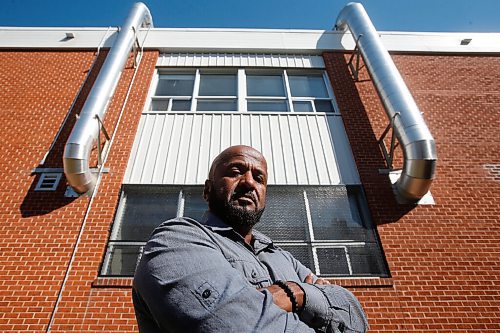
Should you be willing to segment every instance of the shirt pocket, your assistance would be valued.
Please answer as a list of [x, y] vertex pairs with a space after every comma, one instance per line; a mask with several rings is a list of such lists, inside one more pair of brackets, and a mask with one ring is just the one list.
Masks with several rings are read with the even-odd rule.
[[228, 261], [232, 266], [242, 274], [249, 283], [256, 287], [264, 287], [270, 285], [271, 280], [266, 268], [263, 267], [257, 263], [242, 259], [229, 258]]

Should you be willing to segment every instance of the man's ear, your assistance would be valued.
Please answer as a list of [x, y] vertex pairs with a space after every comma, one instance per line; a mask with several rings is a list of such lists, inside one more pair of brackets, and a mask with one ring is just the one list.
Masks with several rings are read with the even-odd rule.
[[211, 180], [207, 179], [204, 184], [203, 196], [205, 200], [206, 201], [208, 202], [210, 192], [212, 188], [212, 184]]

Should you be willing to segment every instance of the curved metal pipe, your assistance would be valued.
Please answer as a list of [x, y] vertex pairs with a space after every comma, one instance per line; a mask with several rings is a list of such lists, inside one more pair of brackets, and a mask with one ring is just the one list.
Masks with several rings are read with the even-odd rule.
[[424, 196], [430, 188], [435, 172], [437, 158], [435, 142], [422, 116], [420, 111], [388, 52], [383, 46], [379, 36], [363, 6], [359, 3], [349, 3], [342, 10], [337, 19], [335, 29], [341, 31], [350, 30], [354, 38], [359, 38], [358, 47], [384, 106], [387, 115], [390, 121], [394, 118], [394, 125], [393, 130], [403, 150], [404, 161], [402, 173], [396, 184], [397, 191], [406, 198], [412, 200], [418, 200]]
[[77, 193], [85, 193], [94, 187], [96, 178], [91, 172], [89, 162], [91, 150], [99, 134], [98, 117], [103, 120], [110, 101], [114, 94], [117, 85], [135, 40], [136, 33], [140, 26], [147, 27], [154, 26], [149, 9], [143, 3], [139, 2], [134, 4], [127, 18], [107, 56], [85, 103], [78, 119], [66, 143], [63, 160], [65, 174], [69, 184]]

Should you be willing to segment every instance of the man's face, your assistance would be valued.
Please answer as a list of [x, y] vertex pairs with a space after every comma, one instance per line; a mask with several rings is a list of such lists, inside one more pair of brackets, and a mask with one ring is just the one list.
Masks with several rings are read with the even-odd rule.
[[230, 148], [223, 153], [220, 159], [215, 162], [210, 178], [205, 185], [205, 197], [209, 204], [210, 210], [214, 212], [228, 224], [232, 226], [244, 226], [251, 227], [257, 223], [261, 216], [265, 207], [265, 203], [267, 180], [267, 165], [265, 160], [259, 152], [249, 147], [240, 146]]

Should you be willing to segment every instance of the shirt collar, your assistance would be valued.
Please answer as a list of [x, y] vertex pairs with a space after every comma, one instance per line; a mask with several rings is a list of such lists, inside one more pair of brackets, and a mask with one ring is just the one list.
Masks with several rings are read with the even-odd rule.
[[[236, 234], [243, 240], [243, 237], [236, 232], [232, 227], [228, 225], [224, 222], [217, 216], [210, 211], [206, 211], [202, 219], [202, 224], [210, 229], [215, 232], [228, 231], [232, 231]], [[253, 247], [256, 252], [259, 252], [264, 249], [268, 247], [274, 247], [272, 240], [267, 236], [253, 228], [252, 232], [253, 240]]]

